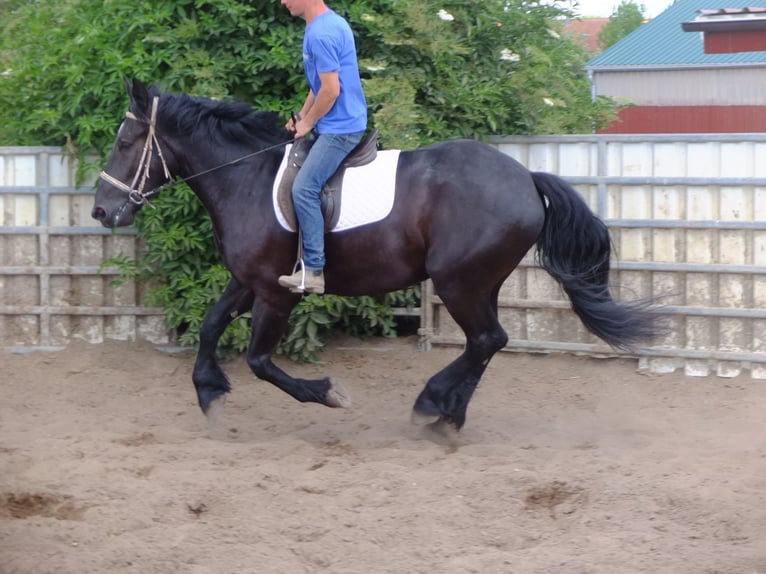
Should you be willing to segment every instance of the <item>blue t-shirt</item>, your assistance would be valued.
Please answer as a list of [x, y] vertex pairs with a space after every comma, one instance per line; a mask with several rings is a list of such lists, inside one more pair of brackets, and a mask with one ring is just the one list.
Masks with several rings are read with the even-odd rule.
[[317, 122], [316, 127], [318, 133], [346, 134], [364, 131], [367, 126], [367, 106], [360, 79], [354, 38], [352, 31], [346, 20], [333, 11], [329, 10], [314, 19], [305, 31], [303, 46], [303, 60], [305, 74], [310, 87], [314, 94], [318, 94], [321, 85], [319, 73], [338, 72], [340, 84], [340, 93], [334, 105], [328, 113]]

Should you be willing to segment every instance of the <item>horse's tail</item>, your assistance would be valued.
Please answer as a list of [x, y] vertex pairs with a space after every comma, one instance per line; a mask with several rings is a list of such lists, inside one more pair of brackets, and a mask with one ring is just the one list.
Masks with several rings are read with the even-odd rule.
[[538, 191], [547, 201], [544, 227], [537, 241], [537, 259], [540, 265], [558, 281], [571, 300], [572, 308], [588, 330], [612, 346], [623, 349], [629, 349], [636, 344], [654, 338], [659, 330], [655, 320], [655, 315], [650, 312], [651, 302], [646, 300], [629, 303], [615, 302], [608, 288], [611, 250], [611, 240], [606, 224], [594, 214], [575, 190], [561, 178], [549, 173], [533, 172], [532, 176]]

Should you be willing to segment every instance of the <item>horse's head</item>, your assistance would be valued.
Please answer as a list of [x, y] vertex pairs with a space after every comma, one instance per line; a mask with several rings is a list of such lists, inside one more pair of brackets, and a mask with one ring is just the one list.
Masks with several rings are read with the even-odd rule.
[[156, 131], [159, 96], [151, 96], [148, 89], [138, 79], [130, 83], [126, 78], [125, 82], [131, 103], [125, 119], [120, 127], [105, 169], [100, 175], [100, 181], [97, 188], [92, 217], [100, 221], [106, 227], [126, 226], [131, 224], [138, 209], [152, 197], [156, 189], [169, 181], [171, 177]]

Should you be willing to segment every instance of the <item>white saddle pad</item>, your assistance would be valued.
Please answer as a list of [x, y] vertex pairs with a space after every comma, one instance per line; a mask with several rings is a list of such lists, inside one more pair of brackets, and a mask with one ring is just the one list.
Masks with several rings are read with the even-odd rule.
[[[332, 232], [345, 230], [382, 220], [390, 213], [394, 202], [396, 173], [400, 150], [378, 151], [375, 161], [361, 167], [347, 168], [344, 175], [342, 189], [341, 210], [338, 222]], [[288, 145], [273, 185], [273, 201], [276, 217], [283, 228], [290, 231], [296, 231], [286, 220], [278, 203], [277, 196], [279, 183], [286, 168], [290, 151], [292, 145]]]

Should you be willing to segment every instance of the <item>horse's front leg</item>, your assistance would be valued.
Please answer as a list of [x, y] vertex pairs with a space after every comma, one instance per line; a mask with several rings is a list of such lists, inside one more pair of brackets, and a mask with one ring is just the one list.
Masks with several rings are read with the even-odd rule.
[[327, 378], [313, 380], [309, 379], [295, 379], [272, 362], [272, 357], [287, 327], [289, 317], [296, 300], [294, 296], [289, 295], [285, 297], [273, 298], [271, 302], [266, 302], [265, 298], [257, 297], [252, 310], [252, 336], [247, 355], [247, 362], [253, 372], [258, 378], [268, 381], [300, 402], [315, 402], [331, 407], [349, 408], [351, 404], [348, 394], [342, 384]]
[[216, 358], [216, 350], [218, 342], [228, 325], [237, 317], [251, 308], [254, 297], [253, 292], [249, 289], [241, 286], [233, 277], [221, 298], [208, 312], [200, 330], [200, 343], [192, 377], [202, 411], [207, 414], [210, 407], [213, 402], [229, 392], [230, 384]]

